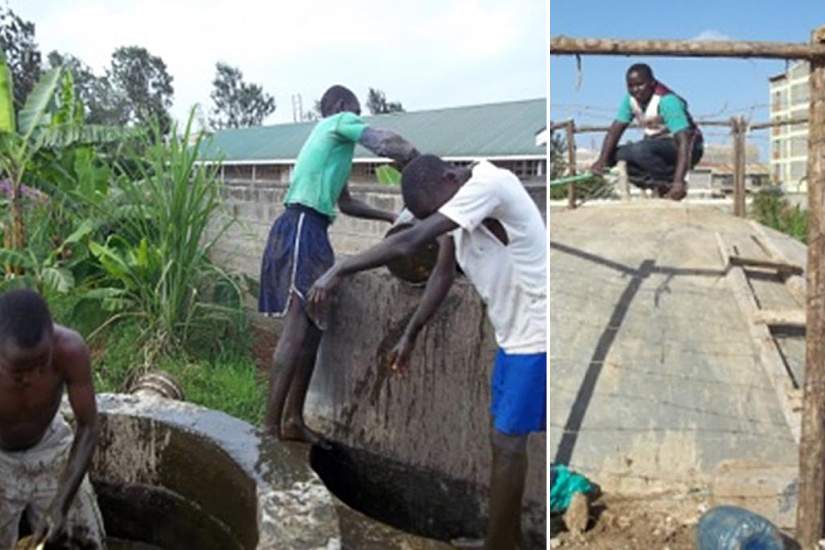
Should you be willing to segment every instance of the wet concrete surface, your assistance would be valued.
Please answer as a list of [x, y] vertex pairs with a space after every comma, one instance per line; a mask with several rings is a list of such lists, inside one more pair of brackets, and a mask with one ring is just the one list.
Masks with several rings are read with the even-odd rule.
[[[153, 397], [104, 394], [99, 397], [98, 404], [102, 418], [99, 445], [89, 474], [99, 493], [104, 514], [120, 519], [107, 521], [107, 533], [133, 541], [137, 538], [163, 548], [328, 549], [340, 546], [337, 515], [329, 492], [308, 464], [307, 451], [280, 444], [269, 438], [261, 438], [255, 428], [225, 414], [189, 404]], [[163, 533], [163, 537], [148, 539], [149, 527], [141, 522], [145, 532], [140, 536], [140, 524], [129, 524], [129, 507], [142, 502], [144, 512], [155, 514], [151, 531]]]
[[379, 522], [353, 509], [336, 498], [336, 510], [339, 518], [342, 541], [341, 550], [450, 550], [455, 548], [447, 543], [414, 535]]
[[[412, 287], [381, 271], [360, 273], [342, 282], [323, 341], [304, 412], [309, 424], [356, 457], [355, 464], [379, 457], [374, 464], [382, 466], [358, 473], [359, 485], [366, 486], [373, 475], [392, 488], [393, 495], [361, 500], [375, 502], [377, 510], [360, 509], [370, 515], [381, 514], [383, 506], [392, 507], [394, 517], [403, 517], [406, 530], [445, 540], [453, 536], [481, 536], [486, 522], [491, 455], [489, 440], [490, 375], [497, 346], [483, 303], [467, 280], [459, 278], [436, 314], [420, 334], [406, 378], [392, 374], [387, 357], [419, 303], [423, 289]], [[546, 488], [545, 434], [532, 434], [528, 447], [529, 467], [524, 503], [524, 524], [539, 548], [544, 548]], [[391, 472], [385, 481], [382, 468]]]

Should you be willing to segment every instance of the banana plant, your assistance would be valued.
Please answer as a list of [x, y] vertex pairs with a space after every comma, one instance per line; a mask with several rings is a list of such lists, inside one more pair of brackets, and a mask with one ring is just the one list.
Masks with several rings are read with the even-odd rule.
[[[26, 273], [24, 275], [0, 282], [0, 291], [15, 287], [27, 287], [36, 289], [42, 294], [49, 292], [67, 293], [75, 287], [75, 279], [70, 268], [71, 260], [66, 260], [66, 252], [75, 245], [87, 240], [94, 229], [92, 222], [87, 220], [79, 225], [59, 246], [43, 252], [41, 247], [32, 246], [22, 250], [0, 249], [0, 261]], [[86, 246], [80, 246], [75, 249], [81, 253], [85, 250]], [[47, 224], [41, 224], [43, 232], [48, 230]], [[81, 257], [77, 255], [73, 261], [80, 261]], [[48, 238], [47, 234], [40, 237]]]
[[[65, 148], [80, 143], [100, 143], [118, 140], [131, 135], [131, 131], [119, 128], [83, 124], [83, 107], [75, 95], [71, 73], [58, 66], [44, 73], [26, 100], [23, 108], [15, 120], [13, 103], [12, 78], [4, 53], [0, 50], [0, 169], [11, 183], [8, 197], [11, 222], [4, 232], [5, 249], [16, 251], [25, 250], [26, 240], [22, 208], [23, 182], [35, 156], [43, 149]], [[20, 269], [13, 264], [6, 263], [7, 275], [21, 274]]]

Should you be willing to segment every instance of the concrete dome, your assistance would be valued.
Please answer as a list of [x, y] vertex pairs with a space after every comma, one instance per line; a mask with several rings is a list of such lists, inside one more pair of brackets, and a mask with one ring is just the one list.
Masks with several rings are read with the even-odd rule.
[[[736, 503], [764, 513], [782, 524], [793, 523], [796, 499], [797, 445], [792, 426], [800, 414], [788, 405], [798, 398], [793, 389], [785, 396], [783, 388], [800, 382], [804, 365], [804, 333], [799, 329], [757, 340], [751, 321], [735, 296], [729, 269], [723, 262], [717, 235], [741, 257], [770, 259], [770, 250], [779, 251], [789, 262], [805, 267], [805, 244], [712, 207], [656, 201], [591, 206], [551, 213], [550, 294], [551, 352], [548, 439], [549, 460], [570, 465], [612, 493], [642, 495], [693, 492], [706, 494], [716, 503]], [[776, 271], [747, 268], [746, 275], [759, 309], [797, 311], [802, 308]], [[764, 346], [774, 346], [784, 360], [780, 380], [763, 358]]]

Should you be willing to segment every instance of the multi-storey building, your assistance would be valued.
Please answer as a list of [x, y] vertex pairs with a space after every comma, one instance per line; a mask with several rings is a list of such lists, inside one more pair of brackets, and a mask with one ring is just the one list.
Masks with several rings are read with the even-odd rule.
[[[808, 123], [775, 127], [770, 129], [770, 155], [771, 177], [774, 183], [782, 185], [786, 191], [807, 191], [807, 167]], [[770, 117], [773, 121], [807, 117], [809, 106], [809, 64], [805, 62], [798, 62], [791, 65], [786, 72], [770, 78]]]

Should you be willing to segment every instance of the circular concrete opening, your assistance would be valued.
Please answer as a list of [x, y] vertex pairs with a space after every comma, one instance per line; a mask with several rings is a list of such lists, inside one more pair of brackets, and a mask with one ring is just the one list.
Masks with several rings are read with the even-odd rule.
[[253, 426], [224, 414], [188, 404], [155, 397], [105, 394], [99, 397], [101, 427], [99, 443], [90, 472], [112, 548], [196, 548], [200, 550], [291, 549], [340, 548], [337, 518], [331, 497], [320, 480], [309, 467], [304, 453], [259, 436]]
[[319, 447], [313, 447], [310, 457], [311, 464], [331, 492], [347, 505], [372, 518], [406, 532], [433, 539], [448, 541], [454, 538], [481, 535], [486, 524], [481, 512], [483, 498], [478, 488], [465, 481], [448, 478], [437, 473], [413, 468], [367, 451], [335, 445], [332, 450], [324, 450]]

